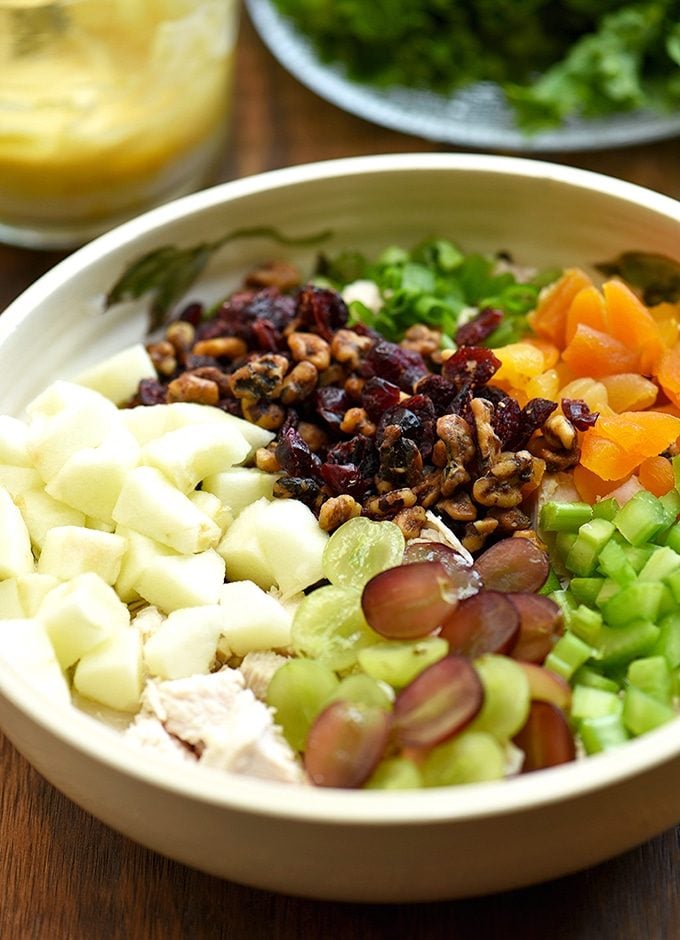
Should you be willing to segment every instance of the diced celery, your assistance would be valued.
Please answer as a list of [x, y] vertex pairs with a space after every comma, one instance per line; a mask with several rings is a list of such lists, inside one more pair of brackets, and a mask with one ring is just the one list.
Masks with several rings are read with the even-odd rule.
[[660, 581], [664, 579], [669, 575], [676, 571], [680, 571], [680, 555], [670, 547], [666, 546], [657, 548], [651, 555], [639, 574], [639, 581]]
[[568, 632], [561, 637], [548, 655], [544, 663], [545, 667], [568, 680], [578, 668], [595, 655], [595, 650], [589, 645], [572, 633]]
[[572, 683], [614, 693], [618, 691], [620, 687], [616, 681], [603, 675], [593, 668], [585, 665], [580, 667], [572, 677]]
[[595, 519], [581, 526], [578, 536], [569, 551], [565, 559], [565, 565], [573, 574], [584, 577], [589, 577], [594, 573], [600, 553], [611, 537], [614, 532], [614, 525], [604, 519]]
[[614, 496], [597, 501], [593, 506], [592, 511], [593, 518], [602, 518], [608, 521], [612, 521], [620, 506]]
[[640, 572], [648, 561], [655, 549], [655, 545], [647, 544], [642, 546], [636, 547], [630, 545], [624, 541], [624, 549], [626, 556], [636, 573]]
[[680, 492], [680, 455], [677, 455], [671, 459], [674, 476], [675, 485], [675, 489]]
[[630, 663], [627, 675], [629, 683], [651, 696], [670, 705], [672, 698], [672, 680], [671, 671], [665, 658], [659, 655], [640, 658]]
[[680, 492], [676, 489], [672, 489], [660, 498], [660, 501], [666, 510], [672, 517], [677, 518], [680, 513]]
[[555, 541], [555, 547], [558, 554], [562, 559], [566, 558], [577, 538], [577, 534], [568, 532], [562, 532], [557, 534]]
[[680, 571], [674, 572], [666, 577], [666, 584], [670, 590], [677, 604], [680, 604]]
[[662, 593], [657, 616], [660, 618], [670, 613], [675, 612], [678, 608], [678, 603], [667, 584], [662, 582]]
[[586, 643], [592, 646], [596, 646], [598, 642], [603, 620], [602, 616], [599, 612], [581, 604], [573, 612], [570, 619], [569, 628], [573, 633]]
[[578, 607], [578, 602], [570, 591], [562, 589], [553, 591], [548, 597], [558, 604], [562, 612], [564, 620], [565, 626], [569, 626], [572, 613]]
[[603, 584], [603, 579], [596, 577], [587, 578], [579, 577], [574, 577], [571, 581], [569, 587], [574, 596], [580, 603], [593, 604]]
[[578, 720], [599, 717], [610, 714], [621, 715], [623, 704], [619, 694], [592, 687], [576, 685], [573, 691], [571, 707], [571, 715], [573, 719]]
[[546, 531], [553, 532], [578, 532], [581, 525], [590, 521], [593, 514], [591, 506], [585, 502], [561, 503], [551, 501], [544, 504], [540, 514], [540, 527]]
[[614, 518], [613, 523], [621, 534], [634, 546], [638, 546], [653, 539], [658, 533], [672, 522], [672, 518], [658, 498], [646, 490], [640, 490], [623, 506], [619, 509]]
[[621, 589], [617, 583], [611, 579], [606, 579], [601, 581], [601, 588], [595, 600], [596, 605], [601, 608], [607, 603], [609, 599], [618, 593]]
[[618, 746], [626, 742], [630, 738], [623, 724], [621, 716], [616, 714], [610, 714], [582, 720], [579, 725], [579, 735], [586, 751], [589, 755], [602, 752]]
[[555, 570], [551, 567], [547, 578], [544, 584], [538, 592], [540, 595], [548, 595], [557, 590], [561, 590], [561, 582]]
[[659, 625], [660, 634], [654, 646], [650, 651], [650, 655], [660, 655], [664, 657], [670, 669], [673, 670], [680, 667], [680, 612], [675, 612], [667, 615], [660, 620]]
[[599, 555], [598, 566], [601, 572], [623, 586], [634, 582], [636, 578], [636, 572], [627, 557], [624, 548], [617, 542], [612, 539], [604, 547]]
[[677, 522], [670, 527], [665, 535], [664, 544], [669, 547], [678, 552], [680, 552], [680, 522]]
[[654, 646], [660, 636], [660, 628], [650, 621], [640, 620], [634, 620], [622, 626], [613, 627], [603, 626], [600, 633], [597, 649], [597, 656], [608, 673], [611, 667], [615, 667], [625, 664], [638, 657], [647, 655]]
[[606, 622], [613, 626], [620, 626], [634, 620], [648, 620], [652, 622], [656, 620], [663, 591], [663, 585], [658, 582], [643, 582], [639, 581], [622, 589], [602, 606], [602, 613]]
[[626, 728], [634, 735], [639, 735], [647, 732], [666, 723], [675, 717], [674, 709], [669, 705], [651, 696], [637, 687], [630, 685], [624, 694], [623, 715], [623, 721]]

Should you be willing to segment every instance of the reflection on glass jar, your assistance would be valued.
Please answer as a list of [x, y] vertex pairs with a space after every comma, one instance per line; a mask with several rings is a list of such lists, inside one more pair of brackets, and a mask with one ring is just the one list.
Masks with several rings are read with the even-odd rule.
[[0, 0], [0, 238], [20, 244], [56, 247], [76, 244], [139, 212], [205, 184], [224, 145], [237, 17], [235, 0]]

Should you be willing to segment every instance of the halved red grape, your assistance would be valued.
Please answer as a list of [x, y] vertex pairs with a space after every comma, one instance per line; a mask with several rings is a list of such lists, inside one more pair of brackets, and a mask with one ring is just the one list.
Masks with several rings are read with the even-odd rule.
[[569, 709], [572, 698], [572, 690], [567, 680], [561, 676], [539, 665], [529, 662], [519, 662], [529, 682], [530, 694], [532, 700], [552, 703], [561, 709]]
[[408, 748], [429, 748], [453, 736], [469, 724], [481, 709], [484, 697], [483, 685], [469, 659], [458, 656], [447, 656], [424, 670], [398, 694], [394, 704], [393, 715], [395, 734], [399, 745]]
[[546, 596], [528, 593], [512, 593], [505, 596], [516, 608], [520, 617], [520, 631], [518, 639], [510, 654], [514, 659], [541, 664], [550, 652], [562, 629], [563, 617], [559, 605]]
[[464, 655], [474, 659], [486, 653], [508, 653], [514, 646], [519, 636], [520, 628], [520, 616], [514, 605], [501, 592], [484, 590], [461, 601], [455, 611], [447, 617], [442, 626], [440, 635], [448, 641], [450, 653]]
[[371, 775], [384, 755], [390, 731], [391, 715], [380, 708], [346, 700], [336, 700], [326, 707], [317, 717], [311, 727], [307, 737], [304, 759], [305, 768], [312, 782], [318, 787], [359, 788]]
[[427, 561], [439, 561], [445, 569], [449, 580], [447, 595], [455, 596], [459, 599], [469, 596], [477, 592], [482, 586], [481, 578], [472, 566], [452, 547], [442, 542], [430, 541], [411, 541], [405, 548], [403, 558], [404, 564], [412, 564]]
[[547, 553], [529, 539], [511, 537], [497, 542], [479, 556], [474, 566], [481, 577], [484, 585], [487, 589], [509, 593], [517, 593], [524, 592], [535, 593], [544, 585], [549, 573], [549, 562]]
[[361, 603], [365, 619], [375, 631], [386, 638], [395, 639], [415, 638], [427, 635], [440, 625], [457, 603], [455, 596], [449, 599], [447, 593], [448, 577], [443, 565], [437, 561], [426, 561], [389, 568], [370, 579], [364, 588]]
[[513, 740], [514, 744], [524, 752], [525, 757], [522, 769], [522, 773], [548, 768], [575, 760], [576, 752], [573, 735], [563, 712], [551, 702], [535, 701], [531, 704], [528, 720]]

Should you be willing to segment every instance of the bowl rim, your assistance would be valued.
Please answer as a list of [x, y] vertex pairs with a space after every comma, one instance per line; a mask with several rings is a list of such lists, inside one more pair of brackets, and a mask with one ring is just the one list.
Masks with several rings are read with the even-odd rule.
[[[348, 791], [289, 785], [193, 766], [146, 759], [112, 729], [68, 704], [54, 706], [9, 665], [0, 662], [0, 694], [23, 715], [58, 740], [111, 769], [168, 792], [225, 810], [307, 823], [370, 826], [458, 823], [523, 811], [584, 796], [650, 772], [659, 765], [680, 758], [679, 718], [619, 748], [570, 764], [510, 779], [455, 787], [455, 801], [449, 787], [409, 791]], [[278, 169], [213, 186], [165, 204], [111, 230], [62, 260], [12, 302], [0, 318], [0, 344], [53, 292], [106, 255], [138, 239], [159, 232], [165, 225], [243, 197], [308, 182], [367, 174], [436, 171], [455, 173], [484, 173], [552, 181], [612, 197], [680, 222], [680, 202], [635, 184], [598, 173], [530, 158], [475, 154], [406, 153], [343, 158]]]

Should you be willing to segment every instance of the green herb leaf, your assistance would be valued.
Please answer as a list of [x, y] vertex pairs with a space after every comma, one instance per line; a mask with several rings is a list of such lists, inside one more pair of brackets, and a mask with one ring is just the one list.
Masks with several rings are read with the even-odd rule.
[[672, 302], [680, 300], [680, 262], [669, 257], [658, 254], [631, 251], [623, 253], [613, 260], [596, 264], [599, 271], [609, 277], [617, 276], [632, 286], [641, 289], [646, 305], [654, 305], [665, 301]]
[[180, 248], [171, 245], [152, 250], [131, 263], [108, 292], [105, 302], [106, 309], [117, 303], [139, 298], [147, 294], [151, 295], [149, 315], [149, 332], [155, 331], [166, 323], [172, 307], [186, 292], [202, 272], [213, 254], [229, 242], [244, 238], [269, 238], [279, 244], [300, 246], [316, 244], [330, 237], [331, 232], [327, 230], [310, 236], [288, 237], [272, 227], [255, 227], [235, 230], [212, 242], [206, 242], [187, 248]]

